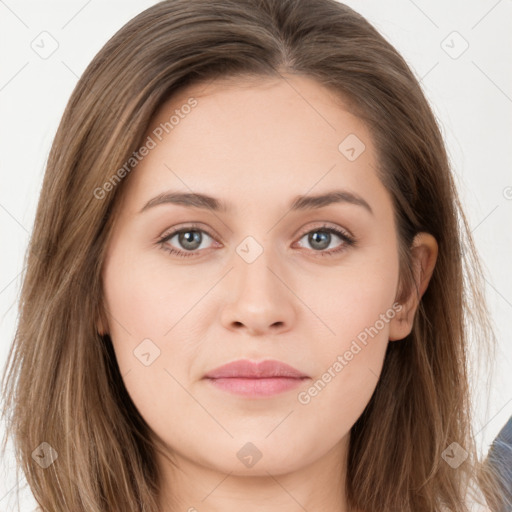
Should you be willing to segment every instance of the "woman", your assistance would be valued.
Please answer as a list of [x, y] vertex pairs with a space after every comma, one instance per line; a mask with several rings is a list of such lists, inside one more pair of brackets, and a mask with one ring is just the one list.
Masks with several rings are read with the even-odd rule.
[[493, 479], [480, 467], [471, 429], [466, 355], [468, 334], [465, 318], [472, 315], [479, 343], [493, 341], [480, 293], [480, 268], [454, 185], [440, 130], [416, 79], [394, 48], [363, 18], [348, 7], [330, 0], [167, 1], [152, 6], [125, 25], [94, 58], [74, 90], [53, 143], [38, 208], [22, 294], [20, 319], [6, 377], [6, 409], [23, 471], [43, 511], [118, 511], [236, 510], [410, 511], [469, 510], [469, 499], [478, 499], [478, 485], [493, 496]]

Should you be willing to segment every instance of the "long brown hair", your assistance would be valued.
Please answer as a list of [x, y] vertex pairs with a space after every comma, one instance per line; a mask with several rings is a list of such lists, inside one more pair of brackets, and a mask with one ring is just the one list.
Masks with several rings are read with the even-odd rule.
[[[493, 336], [483, 297], [480, 265], [459, 200], [439, 127], [418, 82], [403, 58], [361, 15], [334, 0], [165, 0], [146, 10], [122, 27], [94, 58], [75, 86], [51, 148], [26, 261], [26, 268], [19, 303], [19, 321], [5, 374], [5, 410], [19, 463], [42, 510], [54, 512], [157, 511], [158, 474], [148, 426], [137, 411], [124, 387], [109, 336], [97, 334], [96, 322], [104, 310], [101, 271], [114, 213], [129, 175], [117, 173], [139, 147], [153, 114], [171, 95], [191, 84], [223, 77], [280, 78], [284, 72], [308, 76], [335, 92], [370, 129], [378, 153], [379, 177], [392, 196], [398, 233], [402, 294], [411, 289], [410, 245], [415, 234], [423, 230], [435, 236], [439, 247], [437, 263], [428, 288], [421, 301], [411, 334], [401, 342], [389, 343], [381, 376], [369, 404], [351, 430], [346, 490], [350, 507], [370, 512], [468, 511], [467, 496], [478, 480], [492, 495], [492, 481], [480, 469], [471, 423], [470, 380], [468, 372], [468, 349], [471, 335], [479, 347], [493, 352]], [[468, 457], [455, 469], [442, 455], [456, 442]], [[59, 457], [43, 469], [32, 455], [37, 448], [50, 455]]]

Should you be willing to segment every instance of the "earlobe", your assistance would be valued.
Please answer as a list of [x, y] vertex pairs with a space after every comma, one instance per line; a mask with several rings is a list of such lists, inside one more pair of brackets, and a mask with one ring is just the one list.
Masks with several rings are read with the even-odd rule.
[[401, 340], [406, 337], [412, 330], [415, 315], [421, 299], [427, 288], [433, 273], [437, 259], [438, 251], [438, 245], [436, 240], [430, 233], [422, 232], [416, 235], [410, 249], [411, 253], [414, 278], [414, 282], [408, 297], [401, 303], [402, 309], [390, 322], [389, 341]]

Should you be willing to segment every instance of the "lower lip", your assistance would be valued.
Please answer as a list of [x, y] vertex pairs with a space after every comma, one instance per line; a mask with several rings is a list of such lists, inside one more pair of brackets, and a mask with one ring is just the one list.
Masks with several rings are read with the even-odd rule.
[[210, 378], [206, 379], [215, 386], [220, 389], [231, 393], [248, 397], [267, 397], [291, 390], [299, 386], [306, 378], [297, 378], [279, 377], [277, 378], [218, 378], [214, 379]]

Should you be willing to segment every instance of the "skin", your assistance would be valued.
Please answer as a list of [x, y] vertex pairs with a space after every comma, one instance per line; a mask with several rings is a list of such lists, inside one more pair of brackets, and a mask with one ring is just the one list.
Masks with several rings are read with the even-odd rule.
[[[397, 240], [391, 197], [377, 177], [375, 149], [366, 126], [343, 108], [343, 103], [315, 81], [305, 77], [289, 76], [285, 79], [223, 80], [190, 87], [164, 103], [152, 121], [146, 135], [194, 96], [199, 104], [137, 165], [127, 180], [103, 270], [106, 311], [97, 329], [110, 334], [127, 391], [161, 447], [157, 459], [161, 474], [161, 512], [245, 510], [249, 512], [348, 511], [344, 487], [349, 431], [370, 400], [380, 375], [388, 342], [403, 339], [410, 331], [419, 300], [427, 287], [437, 256], [437, 243], [429, 233], [416, 236], [412, 252], [419, 295], [413, 294], [402, 303], [402, 308], [307, 405], [298, 401], [298, 392], [308, 390], [366, 328], [375, 325], [380, 315], [393, 310], [399, 279]], [[299, 388], [266, 398], [246, 399], [214, 388], [202, 378], [207, 371], [240, 358], [281, 360], [310, 376]], [[223, 213], [167, 203], [138, 212], [150, 199], [167, 190], [204, 193], [229, 203], [232, 209]], [[322, 193], [334, 189], [345, 189], [366, 199], [374, 214], [356, 204], [336, 203], [314, 210], [290, 212], [289, 203], [298, 196]], [[181, 258], [166, 252], [156, 241], [174, 228], [188, 228], [191, 222], [198, 223], [203, 239], [194, 256]], [[334, 233], [320, 250], [305, 235], [318, 232], [324, 225], [348, 231], [358, 242], [329, 257], [319, 254], [345, 245]], [[367, 148], [351, 162], [337, 148], [348, 134], [356, 134]], [[133, 355], [139, 344], [149, 337], [161, 353], [148, 367]], [[250, 264], [237, 253], [237, 246], [250, 235], [264, 251]], [[245, 466], [236, 453], [250, 441], [263, 455], [252, 467]], [[166, 242], [166, 246], [188, 252], [177, 235]]]

